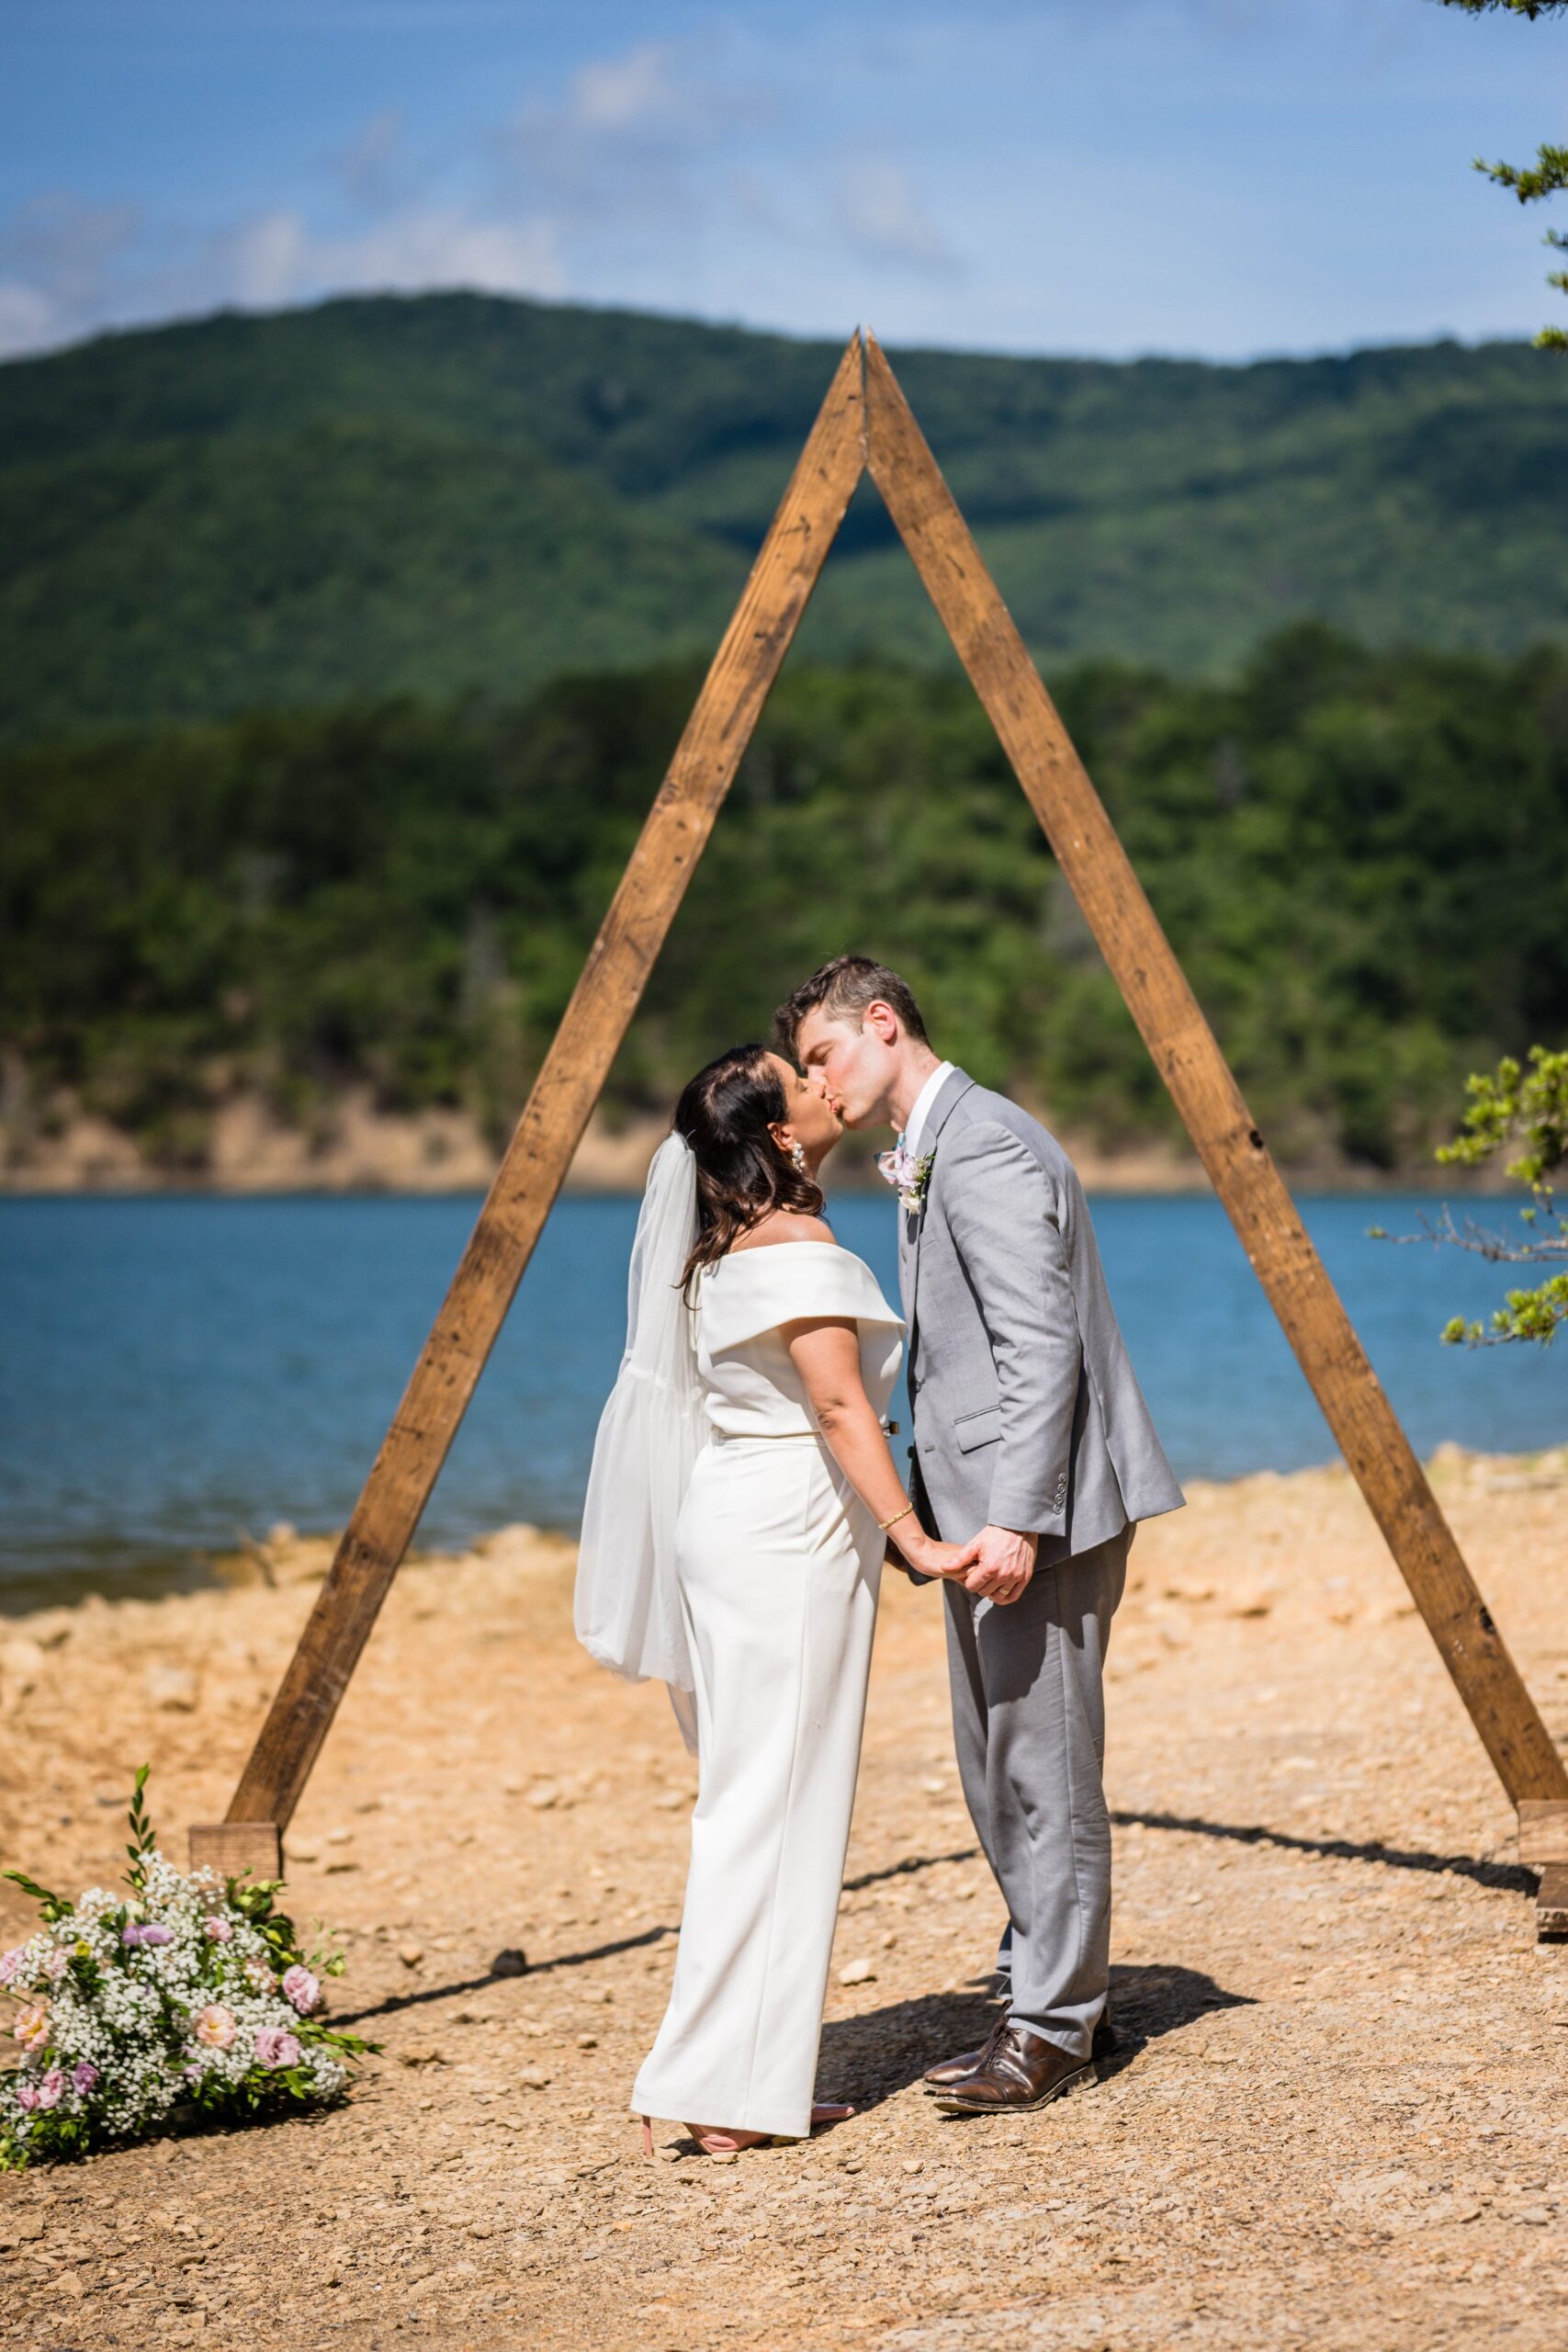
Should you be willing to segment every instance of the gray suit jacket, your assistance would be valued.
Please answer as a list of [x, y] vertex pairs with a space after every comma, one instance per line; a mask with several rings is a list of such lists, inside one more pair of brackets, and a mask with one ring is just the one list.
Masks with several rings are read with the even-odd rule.
[[958, 1541], [987, 1523], [1039, 1532], [1042, 1562], [1085, 1551], [1134, 1521], [1179, 1508], [1185, 1500], [1159, 1443], [1115, 1320], [1081, 1182], [1055, 1138], [1016, 1105], [955, 1069], [940, 1090], [921, 1139], [921, 1153], [935, 1153], [921, 1208], [900, 1214], [900, 1283], [908, 1334], [908, 1368], [918, 1471], [940, 1533]]

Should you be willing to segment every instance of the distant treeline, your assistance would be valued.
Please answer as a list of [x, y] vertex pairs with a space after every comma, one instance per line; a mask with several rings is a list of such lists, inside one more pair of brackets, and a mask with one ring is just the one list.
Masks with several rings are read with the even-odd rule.
[[[673, 668], [558, 681], [519, 707], [400, 701], [7, 753], [0, 762], [0, 1040], [36, 1102], [60, 1088], [127, 1128], [170, 1168], [199, 1166], [213, 1103], [257, 1084], [297, 1121], [360, 1081], [388, 1108], [468, 1104], [499, 1140], [520, 1107], [688, 711], [698, 673]], [[1568, 651], [1544, 649], [1517, 661], [1370, 651], [1311, 626], [1270, 640], [1230, 685], [1180, 684], [1118, 665], [1085, 665], [1055, 681], [1064, 716], [1275, 1150], [1296, 1164], [1410, 1162], [1453, 1123], [1462, 1072], [1568, 1029]], [[1109, 1147], [1175, 1131], [1167, 1096], [984, 718], [962, 679], [879, 669], [795, 669], [784, 675], [691, 888], [611, 1084], [612, 1110], [663, 1109], [687, 1074], [726, 1043], [761, 1034], [784, 989], [827, 954], [856, 946], [897, 963], [924, 1000], [940, 1049]]]

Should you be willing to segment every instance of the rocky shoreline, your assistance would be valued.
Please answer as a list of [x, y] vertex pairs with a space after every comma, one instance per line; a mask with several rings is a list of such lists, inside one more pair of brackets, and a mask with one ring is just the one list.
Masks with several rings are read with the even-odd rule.
[[[236, 1093], [213, 1111], [204, 1158], [185, 1169], [161, 1164], [125, 1129], [68, 1102], [56, 1105], [49, 1120], [0, 1115], [0, 1193], [468, 1193], [486, 1191], [500, 1161], [472, 1114], [457, 1109], [399, 1114], [377, 1110], [369, 1089], [350, 1090], [308, 1130], [279, 1119], [260, 1092]], [[1064, 1128], [1056, 1131], [1089, 1192], [1129, 1194], [1205, 1192], [1209, 1181], [1191, 1147], [1152, 1143], [1111, 1151]], [[645, 1116], [617, 1123], [596, 1112], [573, 1160], [567, 1189], [586, 1193], [640, 1191], [653, 1152], [668, 1130], [663, 1119]], [[1502, 1180], [1490, 1170], [1480, 1177], [1421, 1161], [1392, 1172], [1327, 1155], [1283, 1171], [1294, 1191], [1422, 1191], [1460, 1196], [1500, 1189]], [[874, 1183], [868, 1145], [848, 1145], [835, 1172], [839, 1187]]]

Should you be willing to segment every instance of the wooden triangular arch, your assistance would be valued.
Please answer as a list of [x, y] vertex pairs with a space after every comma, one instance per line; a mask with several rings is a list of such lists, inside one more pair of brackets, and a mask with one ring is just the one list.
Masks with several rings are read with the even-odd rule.
[[[222, 1824], [192, 1829], [192, 1856], [231, 1869], [279, 1870], [280, 1842], [389, 1587], [404, 1555], [863, 471], [870, 470], [1521, 1821], [1521, 1850], [1568, 1882], [1568, 1774], [1464, 1563], [1400, 1423], [1394, 1416], [1104, 808], [984, 564], [881, 349], [869, 335], [855, 334], [838, 368]], [[1542, 1884], [1568, 1905], [1568, 1885]]]

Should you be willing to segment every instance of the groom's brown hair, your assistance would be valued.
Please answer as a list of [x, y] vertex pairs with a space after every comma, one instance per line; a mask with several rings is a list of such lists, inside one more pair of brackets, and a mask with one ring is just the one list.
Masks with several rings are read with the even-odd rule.
[[850, 1016], [862, 1027], [866, 1009], [874, 1001], [884, 1001], [895, 1011], [908, 1035], [926, 1043], [927, 1031], [912, 991], [897, 973], [868, 957], [846, 954], [829, 960], [791, 993], [774, 1015], [774, 1032], [782, 1051], [796, 1060], [795, 1040], [801, 1024], [811, 1011], [821, 1009], [828, 1017]]

